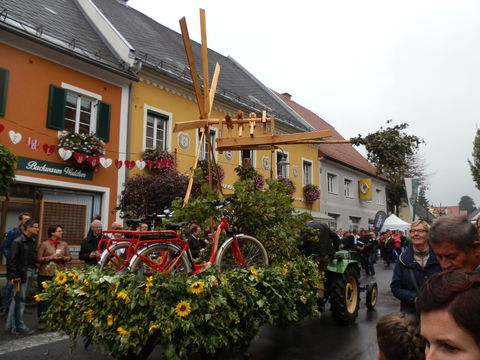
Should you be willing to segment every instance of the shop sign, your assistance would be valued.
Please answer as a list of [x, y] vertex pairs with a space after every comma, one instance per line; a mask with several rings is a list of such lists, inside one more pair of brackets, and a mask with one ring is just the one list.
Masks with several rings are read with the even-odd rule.
[[61, 164], [52, 162], [35, 159], [28, 158], [24, 157], [18, 157], [17, 166], [17, 170], [22, 170], [32, 172], [52, 175], [83, 180], [87, 180], [91, 181], [93, 178], [93, 173], [91, 169], [82, 169], [76, 168], [70, 165]]

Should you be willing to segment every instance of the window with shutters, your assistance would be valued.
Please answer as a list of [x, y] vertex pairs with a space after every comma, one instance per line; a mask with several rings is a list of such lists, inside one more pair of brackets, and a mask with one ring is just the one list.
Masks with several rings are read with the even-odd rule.
[[96, 100], [81, 95], [67, 90], [66, 96], [64, 130], [71, 130], [80, 133], [90, 134], [95, 129], [96, 121], [95, 114], [96, 116]]
[[102, 97], [92, 92], [64, 83], [60, 86], [50, 85], [47, 121], [47, 127], [52, 129], [61, 130], [71, 130], [80, 133], [95, 133], [99, 138], [105, 142], [109, 141], [111, 105], [102, 101]]
[[148, 111], [147, 114], [146, 128], [145, 145], [146, 149], [151, 149], [158, 148], [164, 150], [168, 149], [167, 143], [168, 125], [169, 116], [159, 113], [151, 111]]
[[7, 99], [8, 84], [9, 74], [9, 70], [1, 68], [0, 69], [0, 116], [5, 116]]

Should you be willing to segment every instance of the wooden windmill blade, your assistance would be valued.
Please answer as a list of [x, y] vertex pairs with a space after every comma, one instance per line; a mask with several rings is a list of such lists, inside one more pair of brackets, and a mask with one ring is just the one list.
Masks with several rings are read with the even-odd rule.
[[209, 93], [209, 114], [213, 108], [213, 103], [215, 95], [221, 68], [218, 62], [217, 61], [215, 68], [213, 78], [212, 76], [212, 80], [211, 87]]
[[185, 51], [190, 69], [191, 76], [196, 98], [200, 116], [201, 120], [206, 117], [204, 99], [203, 99], [197, 71], [194, 59], [193, 52], [191, 45], [188, 29], [185, 17], [182, 17], [179, 21], [180, 24]]
[[207, 45], [206, 22], [206, 17], [204, 9], [200, 9], [201, 40], [202, 65], [203, 85], [204, 107], [204, 113], [207, 117], [210, 112], [209, 91], [209, 82], [208, 59], [208, 49]]

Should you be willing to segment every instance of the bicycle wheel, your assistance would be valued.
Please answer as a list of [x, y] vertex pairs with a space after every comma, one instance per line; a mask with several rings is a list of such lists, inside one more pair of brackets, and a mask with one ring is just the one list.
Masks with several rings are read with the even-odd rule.
[[220, 271], [226, 271], [233, 268], [240, 267], [259, 267], [268, 265], [268, 258], [266, 250], [260, 242], [253, 237], [246, 235], [241, 235], [227, 240], [220, 248], [217, 256], [215, 264]]
[[129, 266], [130, 272], [142, 272], [145, 274], [150, 274], [154, 272], [172, 272], [170, 271], [185, 273], [191, 273], [191, 266], [185, 253], [182, 253], [182, 249], [174, 244], [166, 243], [157, 243], [146, 247], [131, 259]]
[[[119, 242], [109, 247], [109, 251], [105, 249], [97, 265], [98, 269], [102, 271], [108, 268], [112, 268], [116, 271], [122, 270], [128, 266], [130, 254], [128, 254], [129, 242]], [[116, 256], [112, 255], [115, 254]]]

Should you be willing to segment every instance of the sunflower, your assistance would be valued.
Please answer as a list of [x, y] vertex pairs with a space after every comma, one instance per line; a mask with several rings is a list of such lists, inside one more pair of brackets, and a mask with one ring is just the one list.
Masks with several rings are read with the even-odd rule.
[[129, 335], [128, 334], [129, 332], [121, 327], [119, 327], [117, 328], [117, 332], [118, 332], [123, 336]]
[[89, 286], [90, 284], [91, 283], [87, 280], [84, 280], [83, 283], [85, 286]]
[[149, 329], [149, 333], [151, 333], [157, 330], [158, 328], [159, 330], [159, 326], [155, 324], [154, 324], [150, 326]]
[[88, 323], [92, 323], [94, 319], [93, 314], [93, 310], [91, 309], [89, 309], [83, 313], [86, 318]]
[[213, 279], [212, 284], [213, 286], [218, 287], [219, 285], [219, 283], [217, 279], [215, 279], [217, 278]]
[[205, 285], [204, 282], [200, 281], [196, 281], [198, 282], [194, 282], [190, 287], [190, 291], [194, 294], [199, 294], [203, 292], [204, 290]]
[[185, 317], [188, 316], [191, 311], [191, 308], [189, 303], [185, 301], [179, 302], [176, 306], [175, 310], [177, 315], [181, 317]]
[[34, 298], [36, 302], [40, 302], [44, 300], [38, 295], [35, 295]]
[[122, 291], [118, 293], [117, 296], [118, 299], [122, 299], [126, 305], [130, 300], [130, 299], [127, 293], [123, 291]]
[[70, 277], [76, 284], [79, 281], [78, 277], [78, 273], [68, 273], [68, 277]]
[[107, 324], [108, 326], [112, 326], [113, 324], [113, 315], [109, 314], [108, 316], [107, 314]]
[[42, 281], [41, 284], [43, 289], [44, 287], [44, 289], [47, 288], [48, 285], [46, 281]]
[[120, 282], [116, 281], [118, 282], [111, 283], [112, 289], [114, 294], [115, 293], [116, 293], [120, 284]]
[[250, 267], [249, 269], [250, 273], [256, 276], [258, 275], [257, 271], [254, 267]]
[[285, 276], [288, 272], [288, 268], [284, 267], [283, 267], [281, 271], [282, 275], [284, 275]]
[[58, 272], [54, 280], [57, 284], [63, 285], [67, 280], [67, 276], [62, 272]]

